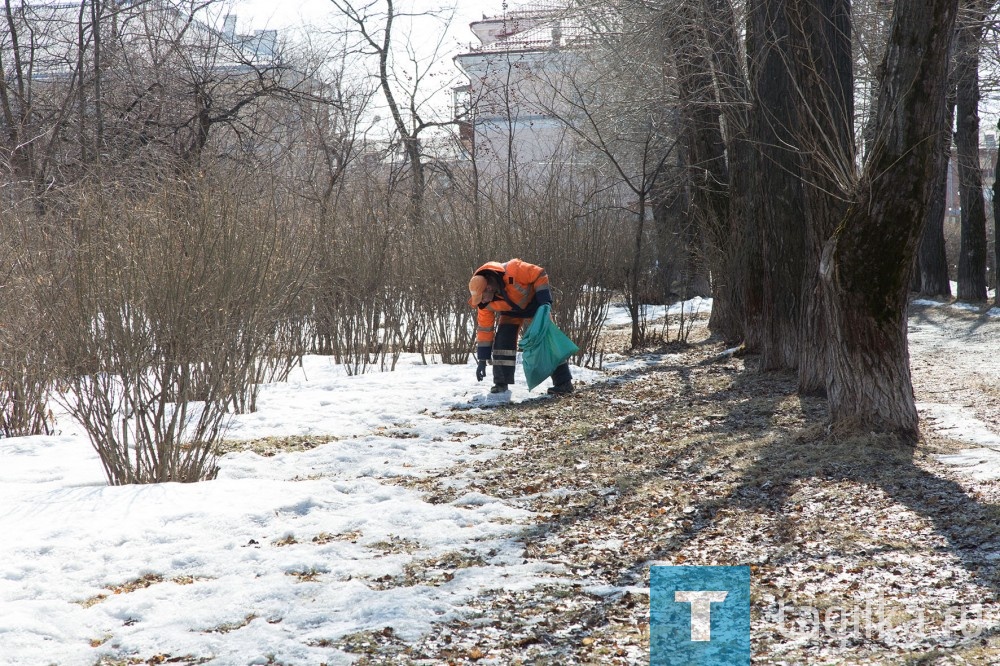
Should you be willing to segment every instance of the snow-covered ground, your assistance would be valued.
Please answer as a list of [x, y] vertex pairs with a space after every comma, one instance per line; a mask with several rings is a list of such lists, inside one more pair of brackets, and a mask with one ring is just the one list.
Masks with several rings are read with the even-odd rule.
[[[206, 483], [108, 487], [100, 462], [80, 428], [63, 415], [58, 418], [59, 435], [1, 440], [0, 448], [0, 663], [12, 665], [92, 665], [102, 658], [213, 657], [212, 664], [346, 664], [352, 658], [332, 645], [344, 635], [387, 628], [409, 640], [429, 631], [433, 623], [462, 613], [471, 598], [487, 589], [528, 587], [560, 573], [524, 559], [517, 538], [534, 517], [496, 498], [469, 491], [450, 503], [435, 503], [397, 480], [431, 474], [476, 458], [496, 455], [513, 442], [513, 432], [449, 418], [457, 408], [474, 415], [490, 382], [476, 383], [473, 366], [423, 365], [405, 358], [395, 372], [348, 376], [327, 357], [309, 357], [288, 381], [263, 386], [256, 413], [234, 417], [227, 436], [235, 440], [280, 435], [332, 435], [338, 439], [305, 451], [263, 457], [247, 451], [223, 456], [218, 479]], [[953, 420], [967, 427], [960, 435], [997, 445], [996, 433], [975, 430], [973, 420], [959, 410]], [[528, 393], [519, 367], [511, 399], [516, 402], [544, 395], [548, 382]], [[434, 584], [405, 583], [412, 563], [419, 563]], [[578, 381], [601, 381], [601, 372], [573, 368]], [[608, 320], [616, 326], [628, 321], [622, 308], [613, 308]], [[471, 480], [458, 475], [450, 481], [458, 491]], [[944, 427], [944, 412], [937, 411], [938, 427]], [[662, 317], [663, 310], [651, 309], [650, 318]]]
[[[997, 341], [1000, 337], [1000, 308], [994, 307], [980, 315], [982, 308], [964, 303], [946, 303], [920, 299], [912, 303], [918, 309], [909, 322], [908, 336], [912, 373], [922, 427], [959, 441], [969, 443], [969, 447], [956, 454], [939, 456], [940, 460], [979, 480], [1000, 479], [1000, 416], [996, 407], [1000, 394], [1000, 356], [996, 352]], [[957, 285], [952, 283], [952, 293], [957, 292]]]
[[[522, 563], [521, 549], [512, 539], [532, 517], [493, 498], [470, 493], [449, 504], [430, 504], [417, 492], [392, 482], [395, 478], [426, 474], [478, 456], [494, 456], [511, 437], [501, 429], [447, 420], [453, 408], [468, 408], [490, 385], [474, 381], [474, 366], [418, 365], [415, 359], [403, 359], [397, 372], [348, 376], [327, 357], [310, 357], [288, 381], [262, 387], [258, 412], [233, 419], [228, 438], [247, 439], [276, 435], [333, 435], [341, 438], [307, 451], [265, 457], [249, 452], [224, 455], [218, 480], [201, 483], [109, 487], [96, 454], [77, 425], [60, 417], [58, 436], [15, 438], [0, 442], [0, 662], [6, 664], [93, 664], [102, 655], [214, 657], [217, 664], [286, 663], [348, 663], [351, 659], [328, 645], [348, 633], [390, 627], [402, 637], [415, 637], [462, 608], [468, 598], [488, 588], [530, 585], [538, 570]], [[437, 585], [385, 586], [373, 582], [402, 575], [407, 563], [446, 556], [483, 564], [455, 569]], [[529, 395], [521, 376], [511, 395], [514, 402], [542, 394], [548, 382]], [[142, 578], [149, 586], [116, 594], [113, 590]], [[577, 378], [592, 379], [596, 373], [577, 368]]]

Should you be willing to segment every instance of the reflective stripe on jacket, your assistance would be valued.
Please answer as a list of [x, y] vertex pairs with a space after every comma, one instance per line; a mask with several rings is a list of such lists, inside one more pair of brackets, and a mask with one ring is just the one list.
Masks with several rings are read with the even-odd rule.
[[545, 270], [541, 267], [515, 258], [504, 263], [488, 262], [475, 271], [475, 274], [495, 273], [501, 276], [504, 287], [503, 293], [497, 293], [491, 302], [478, 305], [476, 334], [477, 348], [477, 359], [488, 360], [491, 354], [498, 317], [524, 319], [530, 319], [541, 305], [552, 303], [548, 277]]

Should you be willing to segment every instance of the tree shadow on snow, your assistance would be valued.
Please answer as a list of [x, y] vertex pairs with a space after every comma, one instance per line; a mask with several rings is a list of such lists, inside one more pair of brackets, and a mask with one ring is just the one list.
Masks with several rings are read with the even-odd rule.
[[[729, 462], [740, 468], [735, 485], [726, 495], [703, 498], [692, 506], [690, 525], [664, 542], [645, 562], [638, 562], [622, 575], [618, 585], [633, 585], [641, 581], [649, 560], [673, 561], [680, 551], [698, 540], [703, 531], [717, 529], [719, 517], [734, 510], [758, 512], [772, 518], [777, 539], [772, 545], [774, 552], [794, 546], [795, 526], [803, 500], [811, 501], [816, 479], [836, 485], [838, 493], [855, 493], [830, 506], [842, 508], [846, 513], [822, 517], [867, 541], [871, 553], [896, 549], [899, 544], [877, 544], [878, 524], [865, 528], [849, 507], [866, 507], [873, 492], [923, 518], [973, 580], [995, 594], [1000, 594], [1000, 506], [982, 499], [955, 480], [933, 473], [921, 460], [928, 455], [924, 441], [915, 449], [885, 437], [838, 437], [827, 433], [825, 400], [797, 396], [794, 378], [791, 374], [757, 372], [753, 370], [736, 373], [732, 385], [708, 394], [691, 393], [700, 404], [716, 402], [723, 413], [706, 428], [706, 437], [664, 451], [662, 459], [635, 488], [640, 493], [645, 481], [665, 477], [681, 466], [696, 484], [699, 479], [710, 480], [726, 475]], [[820, 559], [832, 555], [857, 555], [849, 542], [840, 547], [832, 534]], [[734, 432], [743, 433], [748, 441], [759, 440], [744, 450], [730, 440]], [[740, 455], [753, 456], [751, 464], [738, 464]], [[787, 409], [789, 400], [798, 403], [798, 409]], [[775, 435], [761, 447], [759, 438]], [[794, 421], [780, 424], [777, 419], [790, 417]], [[960, 603], [978, 603], [980, 599], [965, 599]], [[803, 558], [801, 551], [792, 557]]]

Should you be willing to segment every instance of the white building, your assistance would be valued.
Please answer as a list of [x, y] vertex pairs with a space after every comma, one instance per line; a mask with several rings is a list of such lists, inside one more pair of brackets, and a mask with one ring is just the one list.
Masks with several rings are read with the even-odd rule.
[[538, 171], [565, 164], [572, 159], [574, 140], [567, 131], [565, 121], [574, 111], [565, 96], [567, 88], [558, 82], [569, 73], [579, 70], [578, 46], [581, 42], [581, 30], [569, 29], [565, 10], [551, 7], [509, 11], [501, 15], [474, 22], [469, 26], [481, 44], [454, 58], [456, 64], [469, 79], [468, 84], [455, 90], [455, 115], [460, 122], [462, 143], [484, 177], [499, 178], [514, 171], [522, 178]]

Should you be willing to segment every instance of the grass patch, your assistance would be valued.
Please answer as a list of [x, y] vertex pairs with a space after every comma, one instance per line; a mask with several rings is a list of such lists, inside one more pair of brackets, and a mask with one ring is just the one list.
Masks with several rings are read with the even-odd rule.
[[220, 456], [229, 453], [249, 451], [265, 457], [270, 457], [279, 453], [308, 451], [324, 444], [341, 439], [332, 435], [290, 435], [288, 436], [272, 436], [248, 440], [223, 440], [218, 445], [217, 452]]

